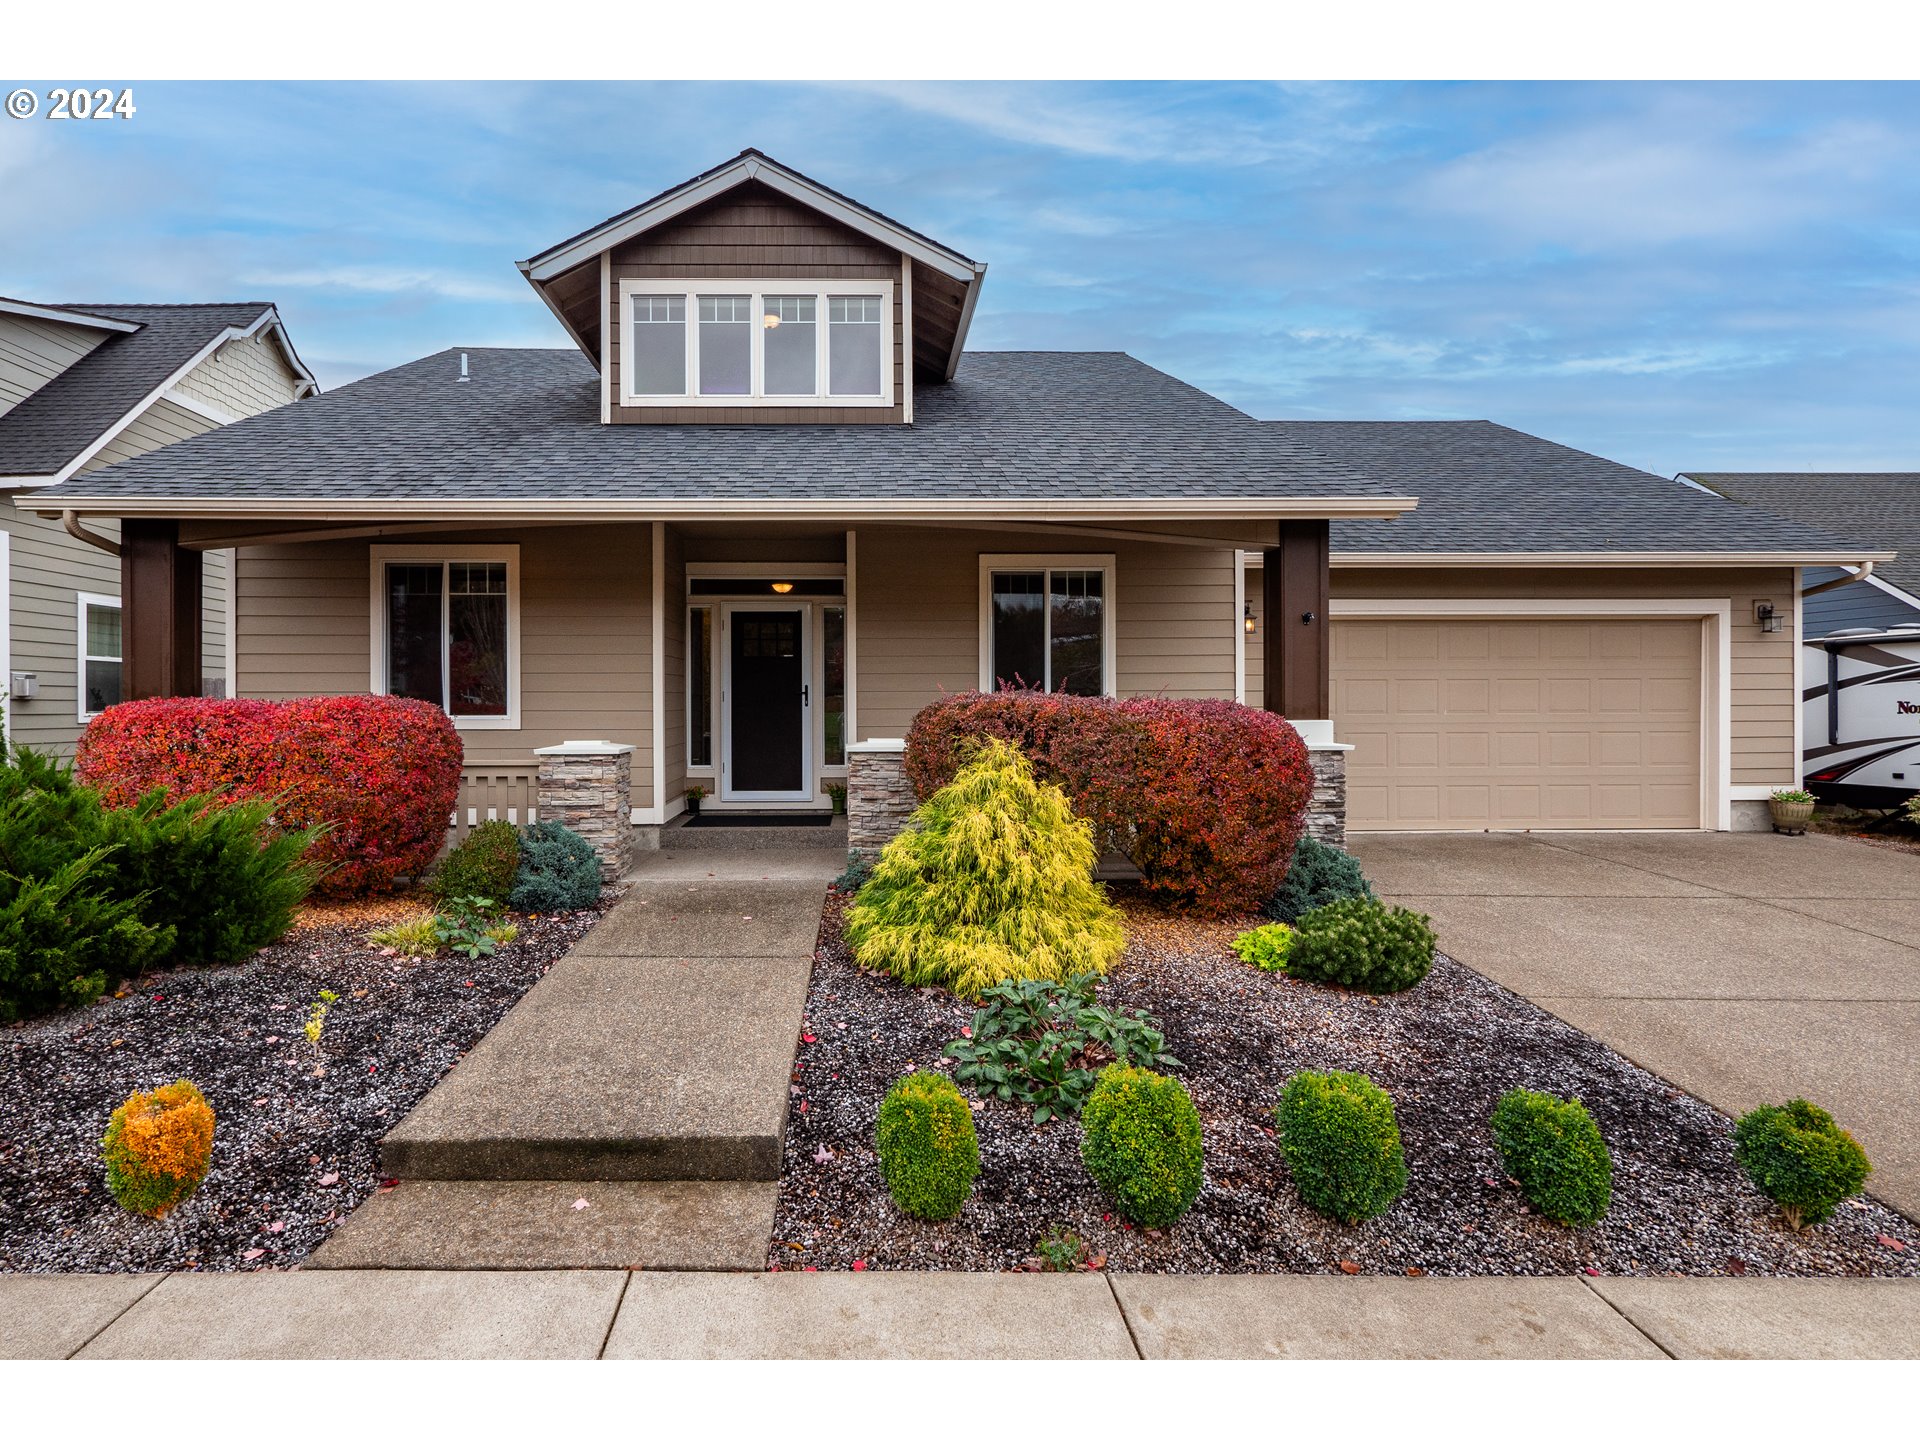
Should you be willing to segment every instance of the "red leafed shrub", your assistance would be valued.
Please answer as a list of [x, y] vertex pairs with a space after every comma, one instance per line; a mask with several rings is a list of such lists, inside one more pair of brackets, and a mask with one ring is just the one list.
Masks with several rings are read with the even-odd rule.
[[995, 694], [969, 693], [942, 699], [918, 713], [908, 734], [904, 765], [921, 800], [949, 781], [972, 746], [988, 735], [1008, 739], [1027, 753], [1040, 777], [1062, 786], [1078, 814], [1092, 822], [1103, 841], [1124, 852], [1143, 873], [1145, 887], [1214, 914], [1257, 909], [1279, 889], [1302, 831], [1313, 782], [1309, 756], [1296, 730], [1280, 717], [1231, 702], [1150, 698], [1120, 700], [1008, 689]]
[[363, 894], [425, 871], [440, 848], [456, 803], [464, 753], [458, 735], [441, 709], [425, 702], [382, 696], [339, 696], [277, 701], [178, 698], [132, 701], [112, 706], [88, 725], [76, 753], [76, 772], [112, 806], [129, 806], [157, 786], [176, 797], [220, 791], [229, 799], [265, 799], [277, 805], [276, 823], [291, 829], [327, 826], [308, 857], [325, 870], [318, 889], [329, 895]]

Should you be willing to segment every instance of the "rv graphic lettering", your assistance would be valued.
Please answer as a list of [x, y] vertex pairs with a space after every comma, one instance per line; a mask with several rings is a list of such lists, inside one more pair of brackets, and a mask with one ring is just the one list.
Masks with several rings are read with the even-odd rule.
[[1898, 715], [1911, 715], [1920, 714], [1920, 702], [1903, 700], [1896, 701]]

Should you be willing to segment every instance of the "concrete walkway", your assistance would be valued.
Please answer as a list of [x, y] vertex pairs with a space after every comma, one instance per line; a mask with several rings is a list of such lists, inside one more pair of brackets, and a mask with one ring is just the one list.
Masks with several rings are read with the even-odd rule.
[[347, 1270], [153, 1276], [0, 1276], [0, 1358], [1009, 1358], [1028, 1359], [1297, 1358], [1920, 1358], [1920, 1281], [1733, 1279], [1406, 1279], [1401, 1277], [1060, 1275], [879, 1273], [673, 1274], [602, 1269], [535, 1272]]
[[1868, 1190], [1911, 1216], [1920, 1217], [1920, 1118], [1911, 1101], [1920, 1088], [1920, 855], [1831, 837], [1760, 834], [1536, 834], [1524, 835], [1357, 835], [1350, 846], [1383, 896], [1432, 914], [1442, 950], [1729, 1113], [1802, 1095], [1827, 1108], [1861, 1140], [1875, 1167]]
[[314, 1257], [315, 1268], [523, 1269], [610, 1266], [757, 1270], [764, 1266], [782, 1153], [790, 1077], [826, 885], [845, 861], [833, 850], [807, 849], [665, 850], [643, 854], [625, 896], [382, 1142], [382, 1168], [403, 1183], [370, 1199]]

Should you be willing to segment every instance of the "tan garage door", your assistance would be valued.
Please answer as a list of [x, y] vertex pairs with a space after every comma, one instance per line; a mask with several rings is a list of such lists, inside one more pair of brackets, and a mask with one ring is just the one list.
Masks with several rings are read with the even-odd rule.
[[1349, 757], [1349, 826], [1355, 830], [1693, 828], [1700, 825], [1701, 624], [1691, 620], [1495, 620], [1427, 621], [1342, 619], [1333, 625], [1332, 700], [1336, 737], [1355, 746]]

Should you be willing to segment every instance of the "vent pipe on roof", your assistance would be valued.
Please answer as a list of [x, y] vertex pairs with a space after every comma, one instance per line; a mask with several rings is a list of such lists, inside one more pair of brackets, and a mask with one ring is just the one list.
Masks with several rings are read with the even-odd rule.
[[460, 354], [460, 372], [457, 383], [469, 383], [469, 359], [467, 351]]

